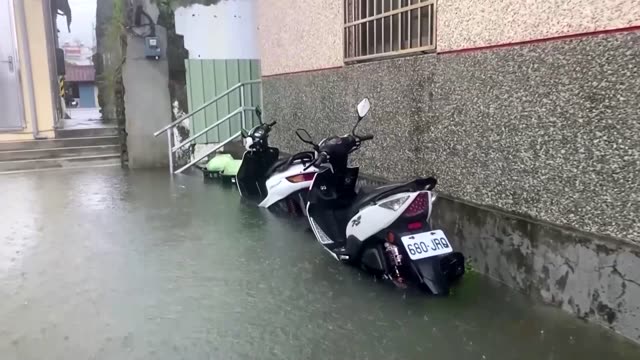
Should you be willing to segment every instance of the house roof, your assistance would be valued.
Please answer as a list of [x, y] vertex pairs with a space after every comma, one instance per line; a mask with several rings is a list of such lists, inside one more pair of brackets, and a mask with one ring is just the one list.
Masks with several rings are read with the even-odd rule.
[[95, 70], [94, 65], [77, 65], [66, 62], [68, 63], [65, 64], [66, 70], [65, 80], [69, 82], [95, 82]]

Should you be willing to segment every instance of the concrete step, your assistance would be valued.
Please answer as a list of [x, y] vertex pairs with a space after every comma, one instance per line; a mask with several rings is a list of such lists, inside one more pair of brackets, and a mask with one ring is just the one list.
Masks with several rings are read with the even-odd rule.
[[59, 129], [55, 131], [56, 138], [71, 138], [94, 137], [117, 136], [119, 133], [118, 128], [114, 127], [105, 127], [101, 128], [89, 128], [67, 129]]
[[62, 158], [85, 156], [119, 154], [120, 152], [120, 145], [99, 145], [97, 146], [67, 147], [42, 149], [24, 150], [0, 151], [0, 162], [6, 161], [25, 160], [47, 159]]
[[75, 138], [53, 139], [36, 140], [18, 141], [0, 142], [0, 151], [32, 150], [41, 149], [51, 149], [67, 147], [80, 147], [87, 146], [110, 145], [118, 145], [120, 140], [118, 136], [106, 136], [102, 137], [91, 137]]
[[28, 171], [58, 169], [87, 167], [106, 166], [120, 166], [120, 154], [109, 154], [107, 155], [81, 156], [79, 157], [68, 157], [52, 159], [21, 160], [13, 161], [6, 161], [0, 162], [0, 174]]

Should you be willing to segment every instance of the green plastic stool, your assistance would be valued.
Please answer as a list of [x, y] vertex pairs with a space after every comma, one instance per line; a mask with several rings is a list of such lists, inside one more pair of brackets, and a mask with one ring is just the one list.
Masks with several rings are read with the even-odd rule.
[[237, 174], [242, 162], [242, 160], [238, 160], [232, 159], [226, 163], [224, 169], [222, 173], [223, 176], [231, 176], [235, 177]]
[[225, 168], [229, 162], [234, 161], [233, 157], [229, 154], [218, 154], [207, 163], [206, 168], [209, 172], [223, 172]]

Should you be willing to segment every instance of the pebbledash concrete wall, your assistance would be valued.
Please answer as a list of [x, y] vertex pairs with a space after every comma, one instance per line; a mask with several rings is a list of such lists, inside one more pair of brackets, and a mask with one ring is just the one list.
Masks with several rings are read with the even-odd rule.
[[263, 75], [267, 75], [339, 66], [343, 65], [342, 34], [343, 17], [342, 8], [342, 0], [261, 0], [257, 2], [258, 8], [258, 38], [261, 51], [261, 70]]
[[438, 39], [437, 46], [439, 52], [461, 49], [517, 42], [527, 40], [621, 28], [640, 25], [640, 8], [636, 0], [564, 0], [560, 1], [484, 0], [437, 0]]
[[[636, 25], [632, 19], [640, 19], [640, 8], [626, 6], [633, 1], [605, 1], [607, 8], [580, 1], [609, 22], [573, 20], [567, 11], [559, 11], [554, 21], [541, 15], [546, 11], [531, 11], [524, 30], [512, 28], [513, 21], [504, 21], [502, 32], [493, 28], [481, 42], [474, 42], [475, 37], [458, 35], [461, 27], [473, 33], [486, 18], [446, 0], [438, 1], [438, 46], [452, 53], [415, 56], [336, 68], [333, 56], [322, 56], [323, 50], [302, 48], [297, 56], [305, 60], [315, 53], [326, 62], [300, 66], [301, 61], [278, 55], [291, 52], [261, 39], [267, 34], [280, 32], [267, 22], [270, 10], [260, 13], [261, 51], [263, 66], [264, 105], [267, 116], [278, 121], [278, 131], [272, 132], [272, 142], [288, 153], [305, 149], [292, 132], [299, 127], [307, 128], [317, 138], [349, 131], [355, 119], [355, 104], [365, 96], [373, 102], [370, 115], [360, 130], [377, 136], [353, 157], [365, 173], [393, 180], [433, 174], [440, 180], [439, 188], [446, 196], [439, 200], [434, 220], [471, 259], [477, 270], [586, 319], [603, 325], [640, 343], [640, 206], [640, 105], [640, 30], [602, 34], [476, 51], [454, 52], [458, 50], [593, 30], [605, 30]], [[499, 7], [507, 19], [523, 13], [519, 1], [485, 3], [484, 14], [494, 14]], [[310, 24], [341, 27], [341, 18], [326, 17], [308, 20]], [[312, 41], [315, 36], [330, 36], [334, 29], [317, 30], [295, 43]], [[261, 9], [281, 9], [286, 1], [261, 1]], [[289, 17], [281, 16], [276, 24], [284, 31], [292, 26]], [[528, 5], [552, 11], [544, 4]], [[535, 29], [545, 23], [551, 24], [544, 30]], [[315, 7], [316, 0], [303, 0]]]

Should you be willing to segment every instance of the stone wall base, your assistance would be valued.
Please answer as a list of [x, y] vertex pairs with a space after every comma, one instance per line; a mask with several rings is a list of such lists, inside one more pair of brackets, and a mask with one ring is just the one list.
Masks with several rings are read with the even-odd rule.
[[[474, 270], [490, 277], [546, 303], [560, 308], [578, 317], [604, 326], [640, 344], [640, 247], [627, 241], [585, 232], [523, 217], [438, 194], [432, 217], [433, 228], [442, 229], [457, 249], [463, 252]], [[373, 177], [363, 177], [360, 183], [368, 185], [380, 185], [387, 181]]]

